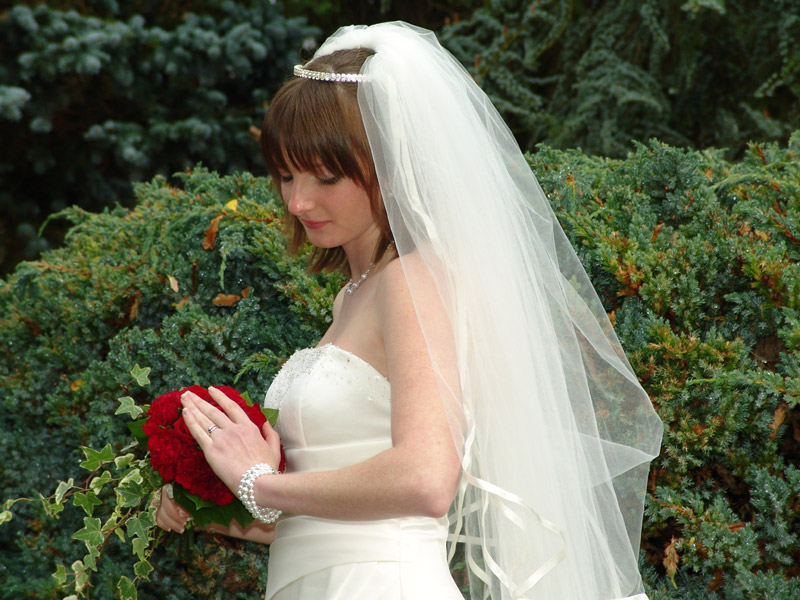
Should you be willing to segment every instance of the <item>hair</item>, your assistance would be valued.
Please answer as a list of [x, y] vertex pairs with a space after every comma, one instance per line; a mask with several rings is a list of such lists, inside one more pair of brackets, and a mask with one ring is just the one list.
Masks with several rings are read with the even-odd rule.
[[[381, 195], [373, 160], [358, 104], [356, 83], [327, 82], [295, 77], [287, 82], [275, 95], [264, 119], [260, 139], [261, 150], [273, 180], [279, 180], [280, 171], [296, 170], [318, 172], [321, 165], [334, 176], [349, 178], [365, 190], [370, 200], [371, 212], [381, 234], [373, 256], [373, 261], [380, 260], [393, 240], [392, 234]], [[357, 48], [339, 51], [312, 60], [304, 67], [312, 70], [336, 73], [358, 73], [366, 59], [375, 53], [370, 49]], [[311, 272], [328, 271], [347, 268], [346, 255], [341, 247], [325, 249], [315, 247], [312, 252], [310, 268]], [[289, 252], [295, 254], [306, 242], [305, 230], [297, 217], [285, 210], [286, 229], [289, 239]]]

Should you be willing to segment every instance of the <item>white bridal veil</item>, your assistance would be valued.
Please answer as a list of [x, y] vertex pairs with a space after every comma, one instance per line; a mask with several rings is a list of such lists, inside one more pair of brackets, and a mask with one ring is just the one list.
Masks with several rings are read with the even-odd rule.
[[[340, 29], [321, 46], [316, 56], [359, 46], [375, 50], [360, 72], [368, 77], [358, 85], [358, 99], [391, 226], [439, 380], [441, 395], [462, 461], [464, 476], [454, 512], [454, 536], [465, 542], [474, 598], [558, 600], [607, 600], [630, 597], [644, 598], [637, 562], [647, 467], [659, 451], [662, 425], [628, 363], [599, 300], [512, 135], [485, 94], [430, 32], [400, 22]], [[421, 277], [434, 281], [452, 334], [442, 335], [442, 317], [428, 315], [429, 301], [421, 298]]]

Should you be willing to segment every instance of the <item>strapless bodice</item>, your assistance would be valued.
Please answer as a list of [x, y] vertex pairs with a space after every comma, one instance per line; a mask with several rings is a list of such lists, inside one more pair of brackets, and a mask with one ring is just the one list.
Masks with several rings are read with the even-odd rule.
[[[276, 539], [270, 550], [267, 599], [357, 599], [440, 600], [461, 598], [449, 574], [445, 552], [448, 519], [411, 516], [372, 521], [341, 521], [301, 515], [286, 515], [277, 522]], [[298, 351], [288, 359], [268, 390], [264, 405], [280, 410], [276, 426], [285, 450], [287, 472], [322, 471], [346, 467], [371, 458], [392, 447], [391, 424], [391, 397], [389, 381], [371, 365], [355, 355], [332, 344]]]
[[285, 451], [288, 471], [294, 472], [337, 469], [369, 458], [391, 446], [391, 417], [390, 386], [388, 380], [371, 365], [355, 355], [332, 344], [297, 351], [289, 358], [275, 378], [267, 393], [265, 406], [280, 410], [276, 425]]

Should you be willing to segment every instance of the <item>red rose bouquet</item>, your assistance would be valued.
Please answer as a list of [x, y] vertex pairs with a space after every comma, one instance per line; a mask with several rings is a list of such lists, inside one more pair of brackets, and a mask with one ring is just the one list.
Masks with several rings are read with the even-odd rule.
[[[221, 408], [211, 397], [207, 389], [199, 386], [192, 387], [172, 391], [158, 397], [146, 412], [145, 417], [131, 424], [131, 430], [150, 452], [150, 464], [166, 483], [172, 483], [174, 500], [192, 515], [197, 525], [203, 527], [213, 522], [229, 527], [231, 519], [236, 519], [243, 528], [252, 521], [252, 516], [212, 470], [199, 446], [187, 428], [182, 415], [181, 394], [190, 391], [216, 407]], [[251, 404], [235, 389], [223, 386], [214, 386], [240, 406], [259, 430], [268, 419], [273, 423], [278, 413]], [[285, 469], [282, 455], [279, 470]]]

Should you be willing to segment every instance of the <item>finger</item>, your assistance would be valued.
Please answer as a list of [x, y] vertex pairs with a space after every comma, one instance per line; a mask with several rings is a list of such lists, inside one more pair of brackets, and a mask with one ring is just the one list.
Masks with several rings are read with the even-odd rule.
[[224, 413], [192, 392], [185, 392], [181, 397], [184, 409], [192, 413], [198, 423], [207, 429], [212, 425], [216, 425], [221, 428], [231, 423]]
[[276, 430], [271, 426], [269, 422], [265, 422], [262, 428], [262, 434], [265, 440], [272, 451], [280, 448], [280, 436]]
[[184, 532], [186, 522], [189, 520], [187, 516], [183, 516], [173, 509], [167, 508], [165, 504], [160, 507], [156, 515], [156, 522], [159, 527], [168, 531]]
[[235, 423], [250, 421], [243, 409], [237, 403], [216, 387], [210, 386], [208, 390], [211, 396], [225, 412], [230, 419]]
[[182, 414], [185, 423], [190, 433], [198, 443], [204, 452], [208, 442], [210, 440], [209, 427], [211, 427], [211, 422], [191, 404], [191, 398], [184, 400], [184, 410]]
[[156, 514], [156, 523], [163, 529], [170, 531], [175, 531], [182, 532], [185, 528], [186, 523], [191, 519], [191, 515], [186, 511], [175, 501], [164, 493], [163, 487], [159, 492], [158, 496], [160, 497], [159, 508]]

